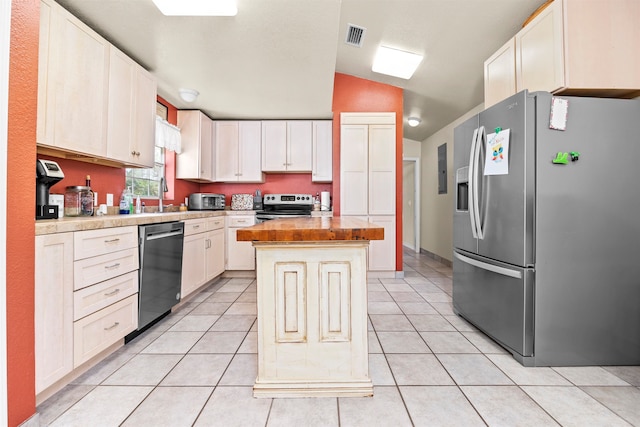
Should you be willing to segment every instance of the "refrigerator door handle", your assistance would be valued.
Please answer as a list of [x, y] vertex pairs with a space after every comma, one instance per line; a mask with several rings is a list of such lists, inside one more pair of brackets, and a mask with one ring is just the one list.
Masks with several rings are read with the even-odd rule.
[[480, 154], [485, 143], [486, 137], [485, 127], [481, 126], [478, 130], [476, 139], [474, 157], [473, 161], [474, 167], [474, 173], [473, 177], [474, 181], [473, 186], [473, 213], [477, 236], [480, 240], [484, 238], [480, 216], [480, 210], [478, 190], [478, 172], [480, 169]]
[[499, 274], [510, 277], [518, 279], [522, 279], [522, 273], [519, 271], [506, 268], [494, 265], [477, 260], [458, 253], [454, 251], [454, 256], [461, 261], [479, 268]]
[[478, 238], [477, 228], [475, 220], [474, 201], [474, 191], [475, 185], [474, 181], [475, 171], [475, 165], [474, 160], [478, 134], [478, 129], [476, 128], [473, 133], [471, 145], [469, 162], [468, 175], [469, 173], [468, 180], [469, 189], [468, 198], [469, 214], [471, 225], [471, 229], [474, 240]]

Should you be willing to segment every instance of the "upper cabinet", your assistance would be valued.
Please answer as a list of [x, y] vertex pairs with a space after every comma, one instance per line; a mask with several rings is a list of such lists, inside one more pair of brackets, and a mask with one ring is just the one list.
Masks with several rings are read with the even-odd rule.
[[156, 85], [155, 78], [99, 35], [52, 0], [41, 0], [39, 54], [37, 125], [37, 143], [39, 152], [65, 158], [70, 152], [74, 159], [113, 165], [140, 166], [152, 166], [154, 153]]
[[485, 98], [484, 102], [486, 108], [516, 93], [515, 62], [515, 40], [512, 38], [488, 59], [484, 62], [484, 78]]
[[102, 157], [106, 156], [107, 111], [109, 48], [109, 43], [92, 30], [53, 1], [43, 0], [41, 4], [41, 22], [39, 58], [37, 140], [39, 144]]
[[146, 167], [153, 167], [154, 161], [156, 103], [156, 80], [145, 70], [118, 49], [111, 47], [110, 51], [109, 74], [109, 82], [107, 142], [107, 156], [112, 159], [119, 160], [125, 164]]
[[262, 121], [262, 170], [266, 172], [312, 172], [312, 121]]
[[200, 182], [212, 182], [215, 178], [215, 174], [213, 158], [213, 123], [211, 119], [198, 110], [178, 110], [178, 126], [181, 130], [182, 146], [182, 152], [176, 156], [176, 178], [190, 180]]
[[332, 160], [333, 154], [333, 141], [332, 137], [333, 129], [333, 122], [329, 120], [324, 121], [314, 121], [312, 124], [312, 182], [331, 182], [333, 178], [333, 164]]
[[264, 177], [261, 168], [261, 121], [215, 121], [214, 128], [216, 182], [264, 182]]
[[[640, 94], [640, 59], [636, 53], [640, 48], [640, 28], [632, 17], [640, 16], [640, 3], [636, 0], [597, 1], [569, 0], [554, 0], [514, 36], [514, 74], [507, 73], [509, 66], [505, 46], [485, 62], [485, 108], [516, 92], [526, 89], [530, 91], [546, 91], [568, 95], [583, 95], [617, 97], [633, 97]], [[516, 84], [512, 94], [505, 91], [514, 75]]]

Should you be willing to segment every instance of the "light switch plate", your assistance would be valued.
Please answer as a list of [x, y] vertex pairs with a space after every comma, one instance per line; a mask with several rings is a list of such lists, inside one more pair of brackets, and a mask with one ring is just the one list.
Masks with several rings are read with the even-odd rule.
[[109, 206], [114, 206], [113, 203], [113, 194], [107, 193], [106, 196], [106, 205]]

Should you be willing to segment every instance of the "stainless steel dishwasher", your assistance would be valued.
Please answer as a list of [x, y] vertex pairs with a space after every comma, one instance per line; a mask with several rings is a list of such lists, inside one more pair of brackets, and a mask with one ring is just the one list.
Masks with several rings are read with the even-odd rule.
[[163, 223], [139, 226], [139, 307], [138, 332], [152, 322], [170, 311], [172, 307], [180, 301], [184, 230], [184, 222], [169, 222]]

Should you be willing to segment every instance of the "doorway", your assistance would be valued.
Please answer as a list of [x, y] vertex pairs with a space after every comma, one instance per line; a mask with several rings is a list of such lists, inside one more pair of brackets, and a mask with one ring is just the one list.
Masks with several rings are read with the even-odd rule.
[[416, 157], [403, 157], [403, 223], [402, 238], [403, 246], [408, 248], [418, 253], [420, 252], [420, 158]]

